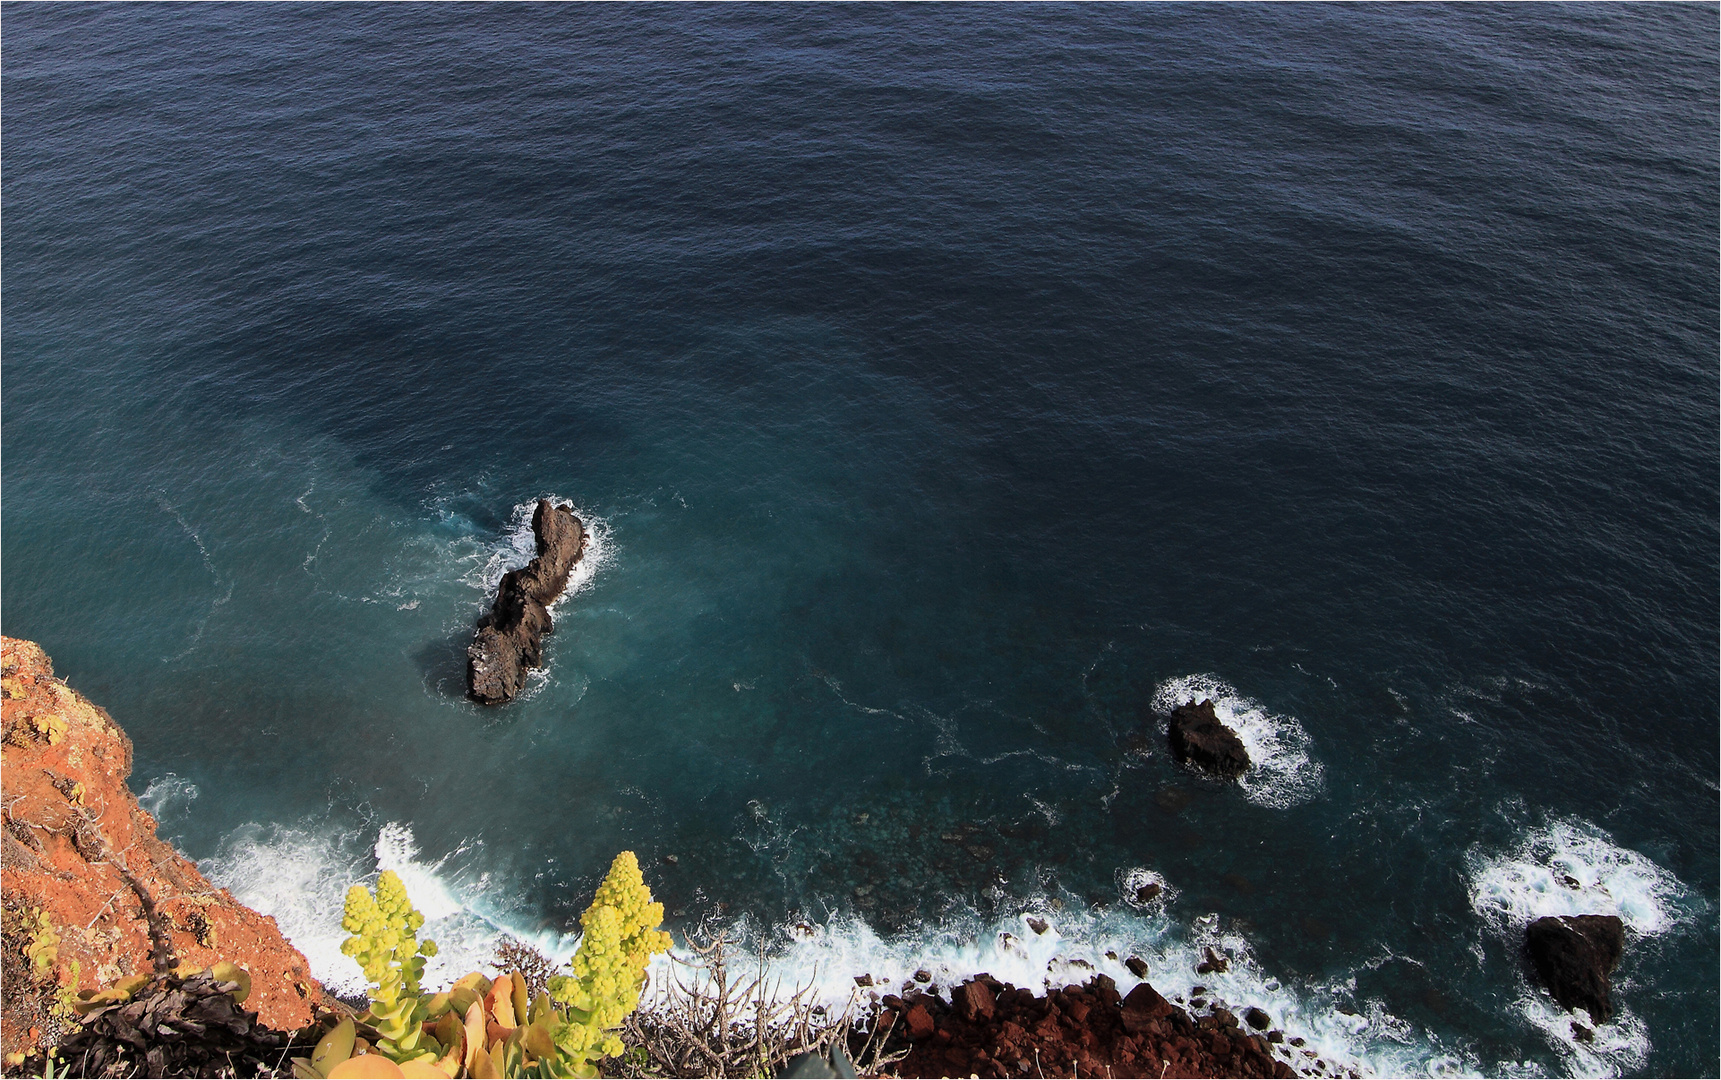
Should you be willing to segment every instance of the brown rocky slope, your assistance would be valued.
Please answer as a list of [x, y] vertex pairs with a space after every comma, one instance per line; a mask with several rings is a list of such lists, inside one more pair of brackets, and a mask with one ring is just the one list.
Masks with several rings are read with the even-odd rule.
[[4, 910], [4, 1009], [0, 1009], [0, 1049], [9, 1059], [55, 1041], [69, 1026], [58, 1003], [83, 988], [106, 986], [126, 975], [149, 973], [155, 964], [207, 966], [228, 959], [250, 972], [255, 990], [246, 1003], [268, 1027], [290, 1031], [312, 1022], [313, 1008], [327, 1000], [303, 956], [284, 939], [273, 919], [248, 909], [206, 880], [194, 865], [156, 836], [156, 824], [125, 785], [132, 766], [132, 742], [108, 714], [54, 676], [50, 658], [33, 642], [0, 637], [0, 776], [4, 830], [0, 834], [0, 894]]

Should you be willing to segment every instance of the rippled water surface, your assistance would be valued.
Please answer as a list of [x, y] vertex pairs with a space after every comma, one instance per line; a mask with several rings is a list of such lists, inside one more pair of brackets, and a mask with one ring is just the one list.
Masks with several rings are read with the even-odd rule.
[[[679, 929], [718, 917], [765, 936], [782, 966], [838, 991], [853, 973], [990, 972], [1031, 986], [1146, 956], [1162, 991], [1261, 1005], [1330, 1062], [1379, 1073], [1715, 1075], [1718, 1051], [1717, 18], [1714, 7], [1275, 7], [781, 8], [43, 7], [5, 6], [4, 618], [133, 734], [139, 795], [214, 878], [277, 918], [330, 982], [357, 978], [337, 949], [341, 890], [383, 866], [401, 870], [454, 968], [478, 964], [504, 931], [561, 952], [613, 852], [635, 848]], [[498, 576], [530, 555], [525, 514], [543, 494], [574, 502], [598, 537], [526, 701], [487, 711], [461, 700], [463, 648]], [[1617, 911], [1630, 927], [1614, 1022], [1586, 1045], [1527, 976], [1518, 941], [1533, 916]], [[1162, 711], [1210, 696], [1257, 762], [1240, 786], [1210, 784], [1169, 760]], [[1192, 971], [1209, 944], [1237, 958], [1223, 977]]]

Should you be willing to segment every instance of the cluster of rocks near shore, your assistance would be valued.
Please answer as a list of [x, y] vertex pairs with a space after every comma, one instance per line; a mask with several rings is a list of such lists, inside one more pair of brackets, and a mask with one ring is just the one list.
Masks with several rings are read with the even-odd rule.
[[1165, 999], [1144, 981], [1121, 996], [1113, 980], [1101, 973], [1079, 986], [1050, 988], [1041, 996], [980, 973], [954, 989], [951, 1002], [916, 987], [882, 998], [877, 1027], [890, 1050], [907, 1049], [895, 1072], [904, 1077], [976, 1076], [981, 1077], [1108, 1076], [1289, 1078], [1300, 1074], [1288, 1061], [1304, 1052], [1289, 1043], [1261, 1009], [1248, 1009], [1242, 1020], [1222, 1007], [1197, 1017]]
[[[1623, 921], [1615, 915], [1548, 916], [1535, 920], [1526, 929], [1525, 950], [1533, 969], [1561, 1007], [1573, 1012], [1585, 1010], [1594, 1024], [1608, 1023], [1612, 1018], [1611, 975], [1623, 955], [1625, 942]], [[1252, 764], [1240, 737], [1219, 719], [1212, 700], [1192, 701], [1174, 708], [1167, 721], [1167, 738], [1175, 759], [1221, 779], [1238, 779]], [[1593, 1040], [1593, 1030], [1573, 1020], [1573, 1036], [1582, 1041]]]

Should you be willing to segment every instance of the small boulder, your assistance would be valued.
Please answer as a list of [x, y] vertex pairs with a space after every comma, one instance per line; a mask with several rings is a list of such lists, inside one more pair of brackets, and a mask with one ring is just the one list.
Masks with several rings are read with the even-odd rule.
[[1168, 731], [1170, 746], [1177, 761], [1190, 763], [1219, 777], [1239, 778], [1249, 767], [1250, 759], [1241, 741], [1234, 731], [1218, 720], [1211, 700], [1204, 700], [1199, 703], [1191, 702], [1176, 708], [1171, 714]]
[[924, 1039], [931, 1035], [935, 1029], [935, 1023], [928, 1009], [922, 1004], [917, 1003], [910, 1008], [906, 1014], [906, 1019], [909, 1026], [911, 1039]]
[[1616, 916], [1579, 915], [1540, 918], [1530, 924], [1526, 932], [1526, 945], [1536, 971], [1557, 1002], [1567, 1010], [1586, 1009], [1594, 1023], [1606, 1023], [1614, 1013], [1610, 997], [1610, 975], [1622, 956], [1624, 947], [1624, 929], [1622, 920]]
[[1132, 955], [1125, 961], [1125, 965], [1132, 974], [1139, 979], [1145, 979], [1149, 971], [1149, 966], [1146, 961], [1139, 957]]
[[987, 983], [977, 978], [962, 985], [954, 996], [963, 1018], [972, 1022], [978, 1018], [989, 1021], [993, 1018], [995, 1010], [995, 998]]

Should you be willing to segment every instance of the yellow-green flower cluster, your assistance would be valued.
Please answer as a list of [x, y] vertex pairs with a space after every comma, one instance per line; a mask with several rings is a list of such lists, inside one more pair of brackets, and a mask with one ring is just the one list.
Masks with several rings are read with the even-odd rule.
[[657, 929], [663, 918], [663, 905], [653, 902], [633, 852], [623, 852], [616, 857], [593, 902], [582, 917], [583, 939], [570, 965], [573, 974], [550, 980], [550, 996], [567, 1007], [566, 1017], [553, 1031], [556, 1043], [565, 1056], [579, 1063], [622, 1052], [620, 1040], [610, 1033], [638, 1004], [646, 968], [652, 955], [670, 948], [669, 935]]
[[342, 927], [351, 935], [342, 945], [342, 952], [358, 961], [372, 987], [370, 991], [372, 1023], [383, 1037], [377, 1048], [395, 1060], [406, 1060], [427, 1054], [421, 1024], [423, 1010], [418, 996], [426, 958], [437, 954], [434, 941], [417, 942], [416, 934], [423, 924], [423, 916], [413, 909], [398, 875], [386, 870], [378, 879], [374, 895], [358, 884], [348, 890]]

